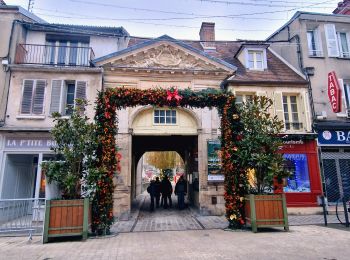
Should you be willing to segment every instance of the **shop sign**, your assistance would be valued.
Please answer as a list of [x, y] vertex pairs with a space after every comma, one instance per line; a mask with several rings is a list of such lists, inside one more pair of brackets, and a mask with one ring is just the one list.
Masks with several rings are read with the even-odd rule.
[[343, 146], [346, 145], [350, 145], [350, 130], [323, 130], [318, 133], [318, 144], [321, 145], [339, 145]]
[[336, 75], [334, 71], [328, 73], [328, 95], [331, 106], [334, 113], [337, 113], [341, 111], [341, 100], [340, 89], [338, 81]]
[[207, 141], [208, 161], [208, 181], [224, 181], [224, 176], [221, 171], [221, 144], [220, 140], [216, 139], [217, 140], [209, 140]]
[[6, 137], [5, 142], [5, 148], [10, 149], [23, 150], [23, 149], [27, 150], [32, 149], [41, 149], [48, 150], [52, 147], [56, 145], [56, 142], [50, 138], [43, 138], [37, 137], [39, 138], [32, 137], [32, 138], [12, 137]]

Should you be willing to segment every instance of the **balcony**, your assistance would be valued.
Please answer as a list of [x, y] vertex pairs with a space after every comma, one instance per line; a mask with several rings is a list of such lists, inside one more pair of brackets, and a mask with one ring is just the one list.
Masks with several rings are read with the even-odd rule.
[[91, 63], [94, 58], [94, 53], [91, 47], [78, 47], [50, 45], [23, 44], [18, 44], [16, 51], [15, 62], [17, 64], [35, 64], [42, 65], [65, 66], [76, 66], [89, 67]]

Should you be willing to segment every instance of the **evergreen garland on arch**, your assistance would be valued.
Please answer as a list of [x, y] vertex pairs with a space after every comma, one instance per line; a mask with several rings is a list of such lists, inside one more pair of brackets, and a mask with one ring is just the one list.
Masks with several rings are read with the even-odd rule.
[[122, 88], [108, 89], [104, 92], [100, 92], [96, 101], [96, 113], [95, 118], [97, 129], [97, 133], [99, 141], [98, 164], [100, 172], [96, 181], [97, 189], [93, 214], [93, 225], [97, 229], [109, 230], [113, 222], [113, 194], [114, 190], [113, 177], [115, 176], [120, 158], [118, 158], [117, 147], [115, 137], [117, 133], [117, 121], [116, 110], [129, 107], [152, 105], [158, 107], [193, 107], [191, 108], [217, 107], [221, 117], [222, 143], [222, 169], [225, 176], [225, 195], [226, 216], [229, 222], [230, 228], [240, 228], [245, 224], [244, 215], [244, 195], [247, 194], [247, 181], [244, 169], [240, 167], [235, 154], [238, 148], [237, 144], [243, 136], [243, 127], [240, 122], [240, 118], [235, 105], [235, 98], [232, 94], [213, 89], [208, 89], [196, 92], [189, 89], [179, 90], [175, 88], [165, 89], [158, 88], [145, 90], [132, 88], [126, 88]]

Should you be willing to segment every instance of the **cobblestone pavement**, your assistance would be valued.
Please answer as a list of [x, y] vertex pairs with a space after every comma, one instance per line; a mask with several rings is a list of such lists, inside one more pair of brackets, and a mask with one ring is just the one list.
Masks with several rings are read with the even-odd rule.
[[[138, 199], [134, 202], [134, 206], [131, 214], [131, 218], [127, 221], [117, 221], [111, 230], [113, 233], [142, 232], [165, 231], [197, 230], [206, 229], [226, 229], [228, 224], [225, 216], [202, 216], [194, 208], [188, 208], [181, 211], [177, 209], [177, 197], [173, 195], [172, 199], [173, 203], [173, 208], [169, 209], [165, 209], [161, 208], [157, 209], [153, 212], [149, 212], [150, 199], [146, 193], [138, 197]], [[324, 224], [324, 219], [323, 215], [318, 215], [315, 214], [311, 215], [289, 215], [289, 226], [310, 225], [320, 225]], [[327, 218], [328, 223], [340, 223], [335, 215], [328, 215]], [[343, 212], [340, 217], [343, 223], [345, 221]]]
[[350, 232], [342, 230], [320, 226], [308, 225], [310, 226], [292, 226], [290, 232], [276, 231], [266, 231], [257, 233], [247, 232], [233, 232], [216, 229], [210, 230], [167, 231], [161, 232], [138, 232], [124, 233], [106, 238], [96, 239], [89, 239], [85, 242], [77, 241], [42, 244], [39, 237], [34, 237], [31, 243], [24, 237], [0, 238], [0, 259], [10, 260], [15, 259], [62, 260], [79, 259], [85, 260], [96, 259], [141, 259], [145, 260], [154, 259], [245, 259], [255, 260], [286, 259], [334, 259], [341, 260], [349, 259], [350, 249], [348, 245]]

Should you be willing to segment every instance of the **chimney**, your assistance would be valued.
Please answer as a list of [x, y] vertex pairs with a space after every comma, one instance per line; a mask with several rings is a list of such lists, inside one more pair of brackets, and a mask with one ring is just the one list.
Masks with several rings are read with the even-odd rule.
[[343, 0], [343, 1], [338, 3], [338, 7], [333, 11], [333, 14], [339, 14], [346, 15], [350, 15], [350, 0]]
[[206, 22], [202, 22], [202, 23], [199, 34], [201, 43], [202, 46], [204, 51], [214, 51], [216, 50], [215, 43], [215, 23]]

